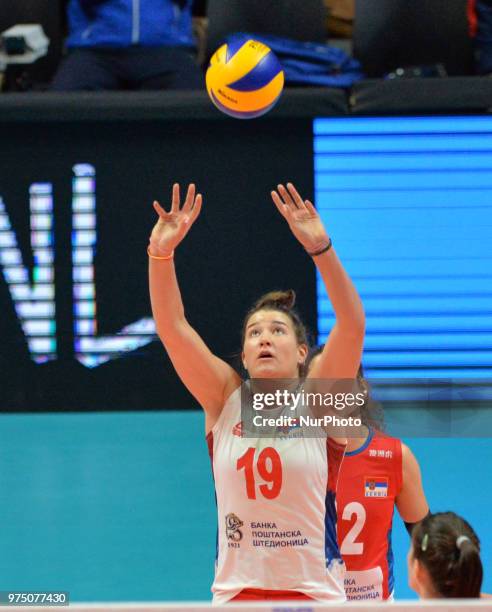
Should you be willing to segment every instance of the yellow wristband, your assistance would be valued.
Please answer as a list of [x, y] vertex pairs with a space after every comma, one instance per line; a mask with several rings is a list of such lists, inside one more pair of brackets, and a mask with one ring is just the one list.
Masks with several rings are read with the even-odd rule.
[[174, 250], [172, 251], [170, 255], [164, 257], [156, 256], [152, 255], [150, 252], [150, 247], [147, 247], [147, 252], [148, 256], [152, 259], [159, 260], [169, 260], [173, 258], [174, 256]]

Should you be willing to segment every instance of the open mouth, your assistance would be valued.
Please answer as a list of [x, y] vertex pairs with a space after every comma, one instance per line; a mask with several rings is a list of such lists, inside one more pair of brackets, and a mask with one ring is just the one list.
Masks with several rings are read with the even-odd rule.
[[269, 351], [262, 351], [259, 355], [258, 359], [259, 358], [261, 360], [265, 360], [272, 359], [273, 357], [272, 353]]

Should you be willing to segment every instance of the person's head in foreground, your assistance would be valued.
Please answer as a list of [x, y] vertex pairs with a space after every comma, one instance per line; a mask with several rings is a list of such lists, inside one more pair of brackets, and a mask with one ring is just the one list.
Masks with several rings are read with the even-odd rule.
[[427, 515], [413, 530], [411, 547], [408, 554], [408, 567], [409, 585], [422, 599], [433, 598], [480, 598], [483, 571], [480, 555], [480, 542], [472, 527], [463, 519], [451, 511]]
[[294, 308], [295, 296], [294, 290], [270, 292], [259, 298], [247, 314], [244, 320], [242, 335], [242, 363], [251, 378], [277, 378], [281, 379], [298, 378], [302, 373], [308, 350], [307, 331]]

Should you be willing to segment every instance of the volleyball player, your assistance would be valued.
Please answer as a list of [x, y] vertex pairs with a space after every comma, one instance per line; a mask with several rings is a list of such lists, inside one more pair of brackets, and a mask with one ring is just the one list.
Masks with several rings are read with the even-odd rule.
[[[395, 506], [409, 531], [430, 512], [423, 489], [419, 465], [411, 450], [398, 439], [385, 435], [382, 431], [382, 411], [379, 405], [371, 400], [361, 366], [357, 376], [361, 388], [366, 396], [366, 401], [361, 411], [362, 420], [365, 426], [360, 437], [349, 437], [343, 462], [340, 469], [337, 490], [337, 535], [341, 553], [346, 566], [345, 589], [348, 600], [392, 600], [394, 590], [393, 555], [391, 540], [393, 516]], [[312, 376], [317, 377], [320, 347], [310, 353], [307, 367]]]
[[[179, 186], [174, 184], [170, 213], [154, 202], [158, 220], [152, 232], [148, 249], [151, 303], [157, 331], [180, 378], [205, 411], [205, 425], [214, 475], [218, 515], [218, 535], [215, 580], [212, 588], [214, 604], [237, 599], [314, 599], [322, 601], [340, 602], [345, 600], [343, 581], [344, 566], [337, 546], [335, 524], [335, 500], [336, 478], [345, 446], [330, 438], [246, 437], [241, 415], [241, 378], [235, 370], [212, 353], [186, 319], [173, 263], [174, 253], [199, 214], [202, 202], [193, 185], [189, 185], [184, 203], [180, 206]], [[311, 202], [302, 199], [291, 183], [271, 193], [273, 201], [294, 235], [314, 261], [323, 279], [336, 316], [336, 321], [320, 358], [317, 374], [325, 378], [354, 378], [361, 358], [365, 324], [363, 308], [355, 288], [341, 265], [319, 216]], [[242, 360], [250, 379], [298, 379], [308, 351], [305, 329], [293, 308], [295, 296], [292, 291], [267, 294], [248, 312], [243, 325]]]
[[480, 541], [469, 523], [453, 512], [430, 514], [412, 531], [412, 541], [407, 560], [408, 566], [409, 585], [422, 599], [435, 598], [477, 598], [481, 596], [480, 592], [483, 575], [483, 570], [480, 554]]

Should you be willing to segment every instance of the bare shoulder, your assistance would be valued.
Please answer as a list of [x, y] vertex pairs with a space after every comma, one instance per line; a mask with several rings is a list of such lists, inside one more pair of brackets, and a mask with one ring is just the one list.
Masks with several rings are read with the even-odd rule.
[[421, 481], [421, 469], [418, 461], [415, 455], [409, 447], [405, 443], [401, 442], [402, 456], [402, 462], [403, 484], [407, 484], [410, 480], [417, 481], [415, 480]]
[[429, 507], [426, 498], [423, 486], [420, 468], [417, 459], [409, 447], [402, 442], [402, 487], [396, 499], [396, 503], [400, 515], [403, 521], [414, 523], [423, 519], [429, 511]]
[[417, 460], [414, 454], [410, 448], [405, 443], [401, 442], [402, 456], [402, 466], [404, 470], [416, 470], [414, 469], [420, 470], [419, 465]]
[[207, 435], [211, 431], [219, 419], [226, 404], [231, 397], [242, 385], [243, 381], [239, 375], [234, 371], [228, 380], [223, 390], [222, 399], [219, 405], [207, 405], [209, 406], [202, 405], [205, 413], [205, 426]]

